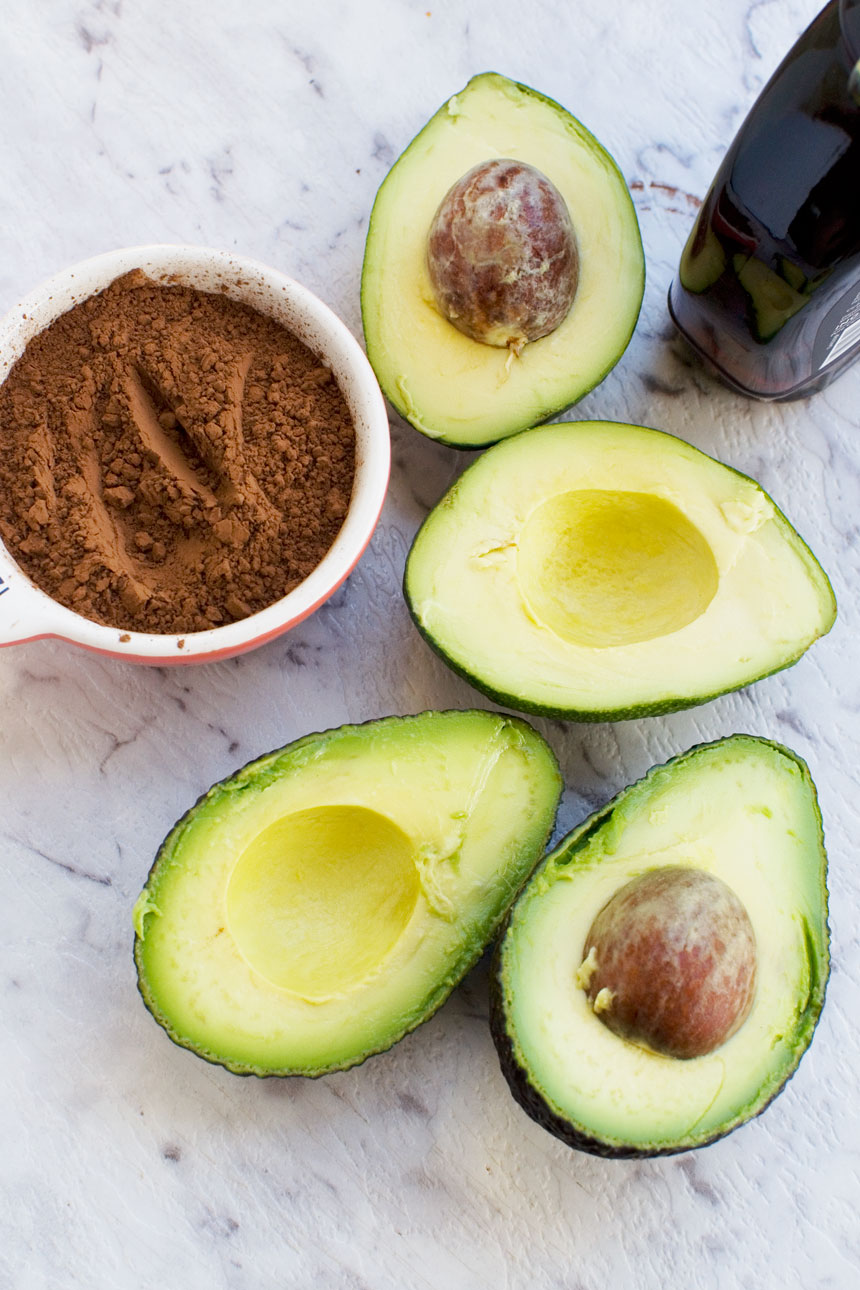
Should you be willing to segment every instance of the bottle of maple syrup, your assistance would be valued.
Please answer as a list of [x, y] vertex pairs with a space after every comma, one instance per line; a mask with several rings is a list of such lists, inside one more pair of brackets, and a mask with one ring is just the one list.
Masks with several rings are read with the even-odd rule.
[[679, 273], [668, 295], [670, 312], [679, 330], [727, 383], [743, 393], [767, 401], [805, 397], [827, 384], [860, 354], [860, 0], [831, 0], [798, 41], [760, 95], [730, 148], [704, 202], [681, 258]]

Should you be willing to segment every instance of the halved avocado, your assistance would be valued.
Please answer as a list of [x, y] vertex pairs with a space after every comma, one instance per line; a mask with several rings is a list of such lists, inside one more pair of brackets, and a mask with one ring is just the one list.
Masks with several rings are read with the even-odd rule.
[[760, 486], [671, 435], [633, 425], [579, 421], [532, 429], [493, 447], [468, 468], [427, 517], [408, 555], [404, 584], [406, 600], [420, 632], [449, 665], [484, 693], [511, 708], [574, 720], [612, 720], [670, 711], [698, 704], [790, 665], [834, 623], [835, 603], [829, 581], [808, 548]]
[[174, 827], [159, 851], [135, 910], [135, 956], [143, 1001], [175, 1042], [239, 1074], [316, 1075], [350, 1066], [389, 1047], [433, 1013], [480, 955], [547, 843], [562, 787], [555, 756], [537, 733], [523, 721], [478, 710], [396, 717], [311, 735], [255, 761], [208, 791]]
[[[513, 1094], [532, 1118], [569, 1145], [605, 1157], [663, 1156], [711, 1143], [760, 1113], [786, 1084], [809, 1044], [823, 1004], [829, 966], [825, 848], [815, 790], [806, 765], [791, 751], [761, 738], [737, 735], [693, 750], [652, 771], [565, 837], [540, 866], [512, 910], [497, 949], [493, 975], [492, 1028], [503, 1068]], [[711, 1053], [687, 1059], [669, 1056], [613, 1033], [586, 992], [588, 974], [596, 964], [589, 940], [594, 919], [627, 884], [670, 866], [703, 873], [727, 885], [743, 905], [751, 922], [756, 946], [755, 987], [751, 1009], [737, 1031]], [[681, 950], [694, 962], [699, 949], [693, 927]]]
[[[644, 288], [644, 259], [636, 216], [626, 184], [611, 157], [580, 123], [552, 99], [493, 72], [473, 77], [463, 91], [448, 100], [397, 161], [379, 190], [371, 215], [362, 274], [362, 313], [368, 355], [384, 392], [396, 409], [420, 432], [458, 447], [481, 447], [557, 414], [600, 382], [623, 354], [636, 324]], [[572, 220], [579, 258], [579, 280], [573, 304], [565, 320], [550, 334], [525, 345], [519, 357], [463, 335], [437, 309], [425, 260], [427, 236], [436, 210], [449, 189], [476, 165], [497, 157], [523, 161], [537, 168], [561, 193]]]

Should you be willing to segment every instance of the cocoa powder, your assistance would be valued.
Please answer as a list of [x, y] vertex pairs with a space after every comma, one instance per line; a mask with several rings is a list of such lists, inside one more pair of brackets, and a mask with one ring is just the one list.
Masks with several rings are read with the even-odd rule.
[[264, 315], [227, 297], [153, 282], [136, 270], [67, 312], [31, 341], [0, 390], [0, 534], [14, 558], [37, 585], [59, 602], [102, 624], [148, 632], [185, 634], [242, 619], [285, 595], [315, 568], [338, 534], [349, 503], [354, 473], [354, 428], [344, 400], [329, 370], [292, 334]]

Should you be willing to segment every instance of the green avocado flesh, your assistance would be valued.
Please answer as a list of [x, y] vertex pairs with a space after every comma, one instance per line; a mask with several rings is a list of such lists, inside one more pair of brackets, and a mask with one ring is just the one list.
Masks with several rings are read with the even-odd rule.
[[480, 955], [546, 845], [561, 791], [559, 770], [549, 747], [524, 721], [486, 712], [464, 710], [386, 719], [315, 734], [261, 758], [215, 786], [178, 822], [161, 847], [135, 910], [135, 952], [140, 989], [146, 1005], [175, 1042], [238, 1073], [315, 1075], [352, 1065], [388, 1047], [432, 1014]]
[[[805, 764], [789, 750], [753, 736], [738, 735], [691, 751], [648, 774], [562, 840], [536, 872], [513, 909], [497, 951], [494, 976], [493, 1030], [505, 1073], [516, 1098], [536, 1120], [572, 1146], [603, 1156], [662, 1155], [708, 1144], [761, 1112], [791, 1077], [811, 1039], [822, 1006], [829, 968], [825, 850], [815, 790]], [[588, 1002], [581, 973], [589, 931], [597, 914], [629, 880], [663, 866], [689, 866], [722, 879], [745, 906], [755, 935], [757, 962], [753, 1006], [741, 1027], [713, 1052], [686, 1060], [663, 1056], [611, 1032]]]
[[[379, 191], [371, 215], [362, 276], [362, 313], [368, 355], [384, 392], [396, 409], [422, 433], [460, 447], [481, 447], [550, 417], [578, 400], [604, 377], [622, 355], [635, 327], [644, 288], [644, 261], [637, 220], [627, 187], [613, 160], [587, 130], [557, 103], [498, 74], [479, 75], [441, 108], [397, 161]], [[579, 257], [579, 280], [573, 304], [564, 321], [550, 334], [525, 346], [519, 358], [462, 334], [437, 310], [426, 262], [426, 240], [436, 209], [450, 188], [474, 166], [497, 157], [523, 161], [537, 168], [561, 193], [572, 220]]]
[[618, 719], [687, 708], [792, 664], [835, 620], [835, 603], [829, 582], [811, 552], [759, 485], [668, 434], [632, 425], [584, 421], [531, 429], [488, 450], [468, 469], [430, 513], [415, 539], [406, 564], [404, 592], [418, 629], [447, 663], [485, 694], [515, 709], [576, 720]]

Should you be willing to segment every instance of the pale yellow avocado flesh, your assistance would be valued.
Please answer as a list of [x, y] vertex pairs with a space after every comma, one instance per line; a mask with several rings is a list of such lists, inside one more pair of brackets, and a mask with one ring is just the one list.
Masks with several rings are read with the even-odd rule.
[[279, 817], [252, 840], [232, 871], [226, 893], [227, 928], [245, 962], [269, 982], [314, 1002], [356, 987], [385, 960], [408, 925], [420, 893], [416, 850], [410, 838], [392, 820], [364, 806], [316, 807]]
[[551, 496], [528, 514], [517, 541], [517, 581], [522, 601], [530, 615], [560, 638], [574, 645], [601, 647], [639, 643], [680, 630], [695, 620], [706, 610], [720, 586], [715, 558], [703, 535], [675, 504], [652, 494], [614, 489], [580, 489]]
[[168, 835], [135, 909], [136, 949], [141, 992], [151, 1011], [177, 1042], [238, 1072], [314, 1074], [347, 1066], [389, 1046], [436, 1008], [483, 949], [544, 847], [559, 799], [560, 779], [555, 759], [544, 741], [524, 722], [484, 712], [453, 712], [389, 719], [312, 736], [258, 761], [212, 789]]
[[[532, 90], [492, 73], [476, 77], [438, 112], [400, 158], [381, 187], [371, 216], [362, 279], [362, 310], [368, 355], [385, 394], [401, 414], [424, 434], [458, 445], [479, 447], [556, 414], [597, 384], [620, 357], [636, 324], [644, 287], [644, 262], [637, 221], [626, 185], [611, 158], [587, 130], [559, 105]], [[551, 180], [566, 202], [575, 232], [579, 258], [579, 281], [573, 305], [565, 320], [549, 335], [525, 346], [519, 358], [464, 336], [437, 310], [425, 262], [427, 233], [436, 209], [450, 187], [475, 165], [499, 157], [529, 162]]]
[[688, 706], [740, 686], [792, 662], [834, 622], [835, 605], [827, 577], [797, 534], [760, 486], [672, 436], [645, 428], [606, 422], [579, 422], [531, 429], [486, 451], [427, 517], [406, 562], [405, 594], [418, 627], [448, 662], [486, 693], [518, 709], [583, 719], [599, 719]]
[[[784, 748], [751, 737], [738, 736], [693, 750], [651, 773], [560, 843], [536, 874], [513, 911], [499, 953], [499, 978], [507, 1030], [516, 1064], [555, 1115], [598, 1143], [635, 1148], [679, 1148], [707, 1141], [760, 1111], [794, 1070], [811, 1037], [822, 1002], [829, 967], [824, 848], [814, 787], [803, 764]], [[738, 895], [751, 919], [756, 941], [757, 974], [753, 1008], [740, 1029], [713, 1053], [687, 1061], [661, 1056], [617, 1036], [598, 1018], [578, 980], [593, 919], [614, 894], [632, 878], [662, 865], [690, 866], [717, 875]]]

